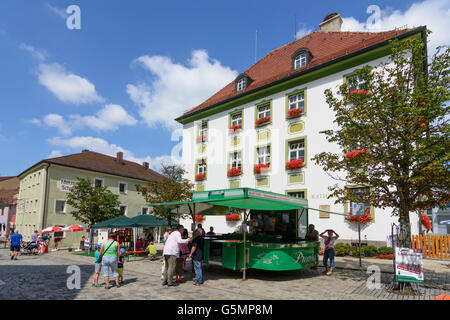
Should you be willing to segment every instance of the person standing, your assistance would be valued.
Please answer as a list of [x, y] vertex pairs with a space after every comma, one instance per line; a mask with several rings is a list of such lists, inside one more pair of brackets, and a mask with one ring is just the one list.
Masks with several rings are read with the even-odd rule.
[[[320, 237], [324, 239], [325, 248], [324, 253], [323, 263], [325, 268], [326, 268], [326, 275], [331, 275], [335, 266], [334, 261], [335, 252], [334, 249], [335, 242], [339, 237], [339, 236], [335, 231], [331, 229], [327, 229], [322, 234], [321, 232]], [[328, 258], [330, 261], [330, 268], [328, 268]], [[327, 233], [327, 235], [326, 236], [323, 234]], [[334, 234], [335, 236], [332, 235]]]
[[23, 244], [23, 238], [21, 234], [17, 231], [14, 231], [11, 235], [9, 239], [10, 245], [10, 252], [11, 260], [17, 260], [18, 253], [20, 252], [21, 247]]
[[315, 231], [315, 226], [312, 224], [310, 224], [308, 228], [308, 232], [306, 233], [305, 240], [310, 241], [319, 241], [319, 233], [316, 229]]
[[189, 256], [191, 258], [192, 258], [193, 263], [195, 272], [195, 278], [194, 285], [198, 286], [202, 284], [203, 283], [202, 274], [202, 264], [204, 248], [204, 239], [199, 230], [195, 230], [197, 231], [194, 231], [194, 239], [192, 245], [191, 252]]
[[[167, 240], [167, 239], [172, 232], [172, 228], [169, 226], [163, 236], [163, 239], [164, 247]], [[163, 256], [162, 263], [161, 276], [161, 280], [165, 279], [164, 278], [165, 262], [165, 260]]]
[[34, 254], [38, 253], [39, 249], [38, 251], [38, 231], [36, 230], [32, 233], [31, 238], [31, 240], [34, 244], [35, 246], [36, 247], [32, 250]]
[[200, 232], [203, 237], [205, 236], [205, 231], [202, 227], [202, 224], [198, 224], [197, 229], [195, 229], [200, 231]]
[[181, 225], [179, 225], [176, 230], [171, 233], [166, 240], [163, 252], [163, 257], [165, 264], [164, 272], [162, 285], [175, 286], [179, 284], [173, 282], [173, 277], [176, 261], [180, 254], [180, 244], [185, 244], [189, 243], [192, 239], [190, 238], [186, 239], [182, 239], [182, 234], [184, 231], [184, 227]]
[[115, 280], [117, 289], [120, 287], [119, 281], [118, 264], [119, 250], [119, 246], [115, 239], [116, 237], [114, 232], [110, 232], [108, 235], [108, 239], [102, 246], [100, 252], [100, 257], [102, 257], [102, 267], [104, 275], [105, 283], [105, 289], [110, 289], [109, 280], [109, 270], [110, 268]]
[[215, 234], [213, 225], [212, 227], [211, 225], [210, 230], [208, 233], [205, 234], [208, 236], [214, 236]]
[[95, 258], [94, 263], [94, 275], [93, 282], [92, 286], [96, 287], [100, 287], [101, 285], [98, 284], [98, 281], [102, 265], [100, 261], [99, 263], [98, 260], [100, 253], [101, 246], [99, 244], [95, 244], [94, 248], [95, 250], [95, 255], [94, 253]]

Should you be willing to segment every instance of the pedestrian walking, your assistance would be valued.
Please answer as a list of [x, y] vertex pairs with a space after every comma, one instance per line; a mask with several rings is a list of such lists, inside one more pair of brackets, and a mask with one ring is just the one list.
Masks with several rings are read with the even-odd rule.
[[124, 256], [126, 252], [124, 248], [120, 249], [120, 254], [118, 260], [118, 265], [119, 283], [122, 284], [123, 282], [123, 272], [125, 260], [125, 256]]
[[202, 272], [202, 264], [204, 248], [204, 239], [199, 230], [195, 230], [197, 231], [194, 231], [194, 239], [192, 245], [191, 251], [189, 257], [192, 258], [193, 263], [195, 272], [195, 276], [194, 285], [198, 286], [202, 284], [203, 283]]
[[[335, 231], [331, 229], [326, 230], [320, 234], [320, 237], [324, 239], [325, 248], [324, 253], [323, 263], [325, 268], [326, 275], [331, 275], [335, 266], [334, 261], [335, 253], [334, 248], [335, 242], [339, 237], [339, 236]], [[328, 267], [328, 258], [330, 261], [330, 267]], [[327, 233], [326, 237], [325, 233]]]
[[182, 234], [185, 228], [181, 225], [179, 225], [176, 230], [171, 233], [166, 240], [163, 252], [163, 257], [165, 261], [165, 265], [162, 285], [175, 286], [179, 284], [173, 282], [173, 278], [176, 261], [180, 254], [180, 250], [179, 245], [181, 244], [185, 244], [189, 243], [192, 239], [190, 238], [186, 239], [182, 239]]
[[97, 260], [99, 260], [101, 245], [97, 244], [96, 243], [94, 247], [95, 251], [94, 257], [95, 255], [94, 264], [94, 277], [92, 286], [96, 287], [100, 287], [100, 285], [98, 283], [98, 281], [102, 265], [102, 263]]
[[21, 234], [16, 229], [11, 235], [9, 239], [10, 251], [11, 260], [17, 260], [17, 257], [23, 244], [23, 238]]
[[109, 270], [111, 269], [112, 274], [115, 280], [116, 286], [118, 288], [120, 287], [119, 280], [118, 268], [119, 246], [115, 238], [115, 233], [111, 231], [108, 235], [108, 239], [102, 246], [100, 250], [100, 256], [99, 261], [100, 259], [102, 263], [102, 267], [105, 281], [105, 289], [110, 289], [109, 278]]
[[[167, 239], [172, 232], [172, 228], [169, 226], [163, 236], [163, 239], [164, 247], [167, 240]], [[165, 260], [163, 256], [162, 263], [161, 276], [161, 280], [165, 279], [164, 278], [165, 262]]]

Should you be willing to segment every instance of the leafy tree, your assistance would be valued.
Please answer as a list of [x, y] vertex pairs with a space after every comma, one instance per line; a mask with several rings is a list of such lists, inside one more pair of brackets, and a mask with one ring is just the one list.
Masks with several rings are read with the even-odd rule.
[[[77, 178], [78, 182], [77, 185], [72, 188], [67, 197], [67, 204], [73, 208], [70, 213], [76, 220], [90, 227], [95, 224], [118, 216], [123, 215], [119, 209], [120, 203], [118, 195], [113, 194], [107, 187], [94, 187], [88, 179]], [[92, 230], [90, 233], [90, 240], [92, 237]], [[90, 241], [90, 246], [92, 246], [92, 241]]]
[[[161, 174], [166, 178], [161, 181], [153, 180], [149, 180], [145, 186], [136, 185], [137, 191], [139, 193], [143, 196], [148, 203], [161, 203], [183, 201], [187, 201], [191, 199], [193, 192], [193, 184], [183, 177], [186, 172], [181, 166], [175, 165], [168, 165], [161, 163]], [[173, 219], [185, 216], [185, 214], [179, 213], [173, 213], [163, 208], [154, 207], [154, 214], [166, 219], [171, 227]], [[191, 216], [194, 218], [193, 214], [191, 210]]]
[[[328, 141], [339, 145], [340, 153], [322, 152], [313, 158], [331, 177], [342, 182], [328, 188], [332, 193], [330, 197], [337, 197], [337, 203], [343, 203], [350, 200], [369, 203], [375, 207], [384, 208], [389, 207], [393, 208], [393, 214], [399, 217], [400, 227], [399, 244], [404, 247], [411, 247], [411, 235], [409, 213], [447, 204], [450, 200], [449, 195], [450, 175], [448, 150], [450, 150], [449, 129], [449, 82], [450, 48], [441, 46], [427, 64], [426, 43], [423, 39], [409, 39], [402, 41], [391, 41], [390, 62], [382, 64], [373, 69], [367, 66], [363, 67], [348, 79], [335, 93], [329, 89], [325, 91], [326, 101], [335, 114], [336, 129], [322, 131]], [[363, 194], [356, 195], [347, 185], [369, 186]]]

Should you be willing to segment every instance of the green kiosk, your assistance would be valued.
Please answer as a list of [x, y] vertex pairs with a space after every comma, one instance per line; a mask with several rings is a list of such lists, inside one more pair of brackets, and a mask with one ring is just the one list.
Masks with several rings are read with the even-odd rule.
[[242, 271], [244, 281], [246, 277], [246, 269], [251, 268], [276, 271], [295, 270], [315, 267], [318, 263], [319, 242], [303, 240], [307, 232], [308, 220], [308, 205], [307, 200], [290, 196], [248, 188], [235, 188], [219, 190], [194, 192], [191, 201], [164, 203], [153, 203], [147, 205], [163, 208], [175, 213], [186, 214], [205, 215], [238, 210], [242, 212], [242, 226], [238, 232], [211, 237], [205, 237], [205, 246], [204, 263], [211, 264], [217, 264], [229, 269]]

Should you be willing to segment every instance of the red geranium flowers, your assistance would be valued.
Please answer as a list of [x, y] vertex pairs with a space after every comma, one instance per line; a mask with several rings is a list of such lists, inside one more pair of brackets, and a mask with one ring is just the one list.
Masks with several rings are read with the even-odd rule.
[[287, 117], [289, 118], [293, 118], [300, 117], [302, 114], [302, 110], [299, 108], [293, 108], [295, 109], [290, 109], [287, 113]]
[[257, 119], [256, 118], [255, 125], [258, 125], [256, 126], [261, 125], [262, 125], [270, 121], [271, 119], [271, 117], [269, 116], [264, 116], [266, 117], [261, 117]]
[[205, 179], [206, 178], [206, 174], [202, 173], [199, 174], [198, 173], [195, 177], [196, 182], [197, 181], [201, 181]]
[[367, 150], [364, 149], [352, 151], [347, 152], [346, 156], [347, 160], [354, 159], [358, 157], [360, 157], [364, 156], [368, 154]]
[[303, 167], [303, 160], [301, 159], [294, 159], [286, 163], [286, 169], [291, 170], [295, 170], [300, 168]]
[[227, 176], [231, 177], [229, 176], [239, 176], [241, 174], [241, 170], [238, 166], [238, 168], [232, 168], [228, 170], [227, 175]]
[[350, 217], [346, 217], [347, 221], [354, 223], [358, 223], [358, 217], [360, 220], [361, 225], [364, 225], [372, 221], [373, 220], [369, 209], [367, 209], [364, 216], [351, 216], [352, 212], [351, 211], [347, 213], [349, 216]]
[[233, 214], [231, 215], [227, 215], [226, 217], [226, 221], [239, 221], [241, 217], [240, 214]]
[[265, 171], [270, 167], [270, 164], [267, 164], [262, 163], [254, 165], [254, 173], [256, 174], [260, 174]]

